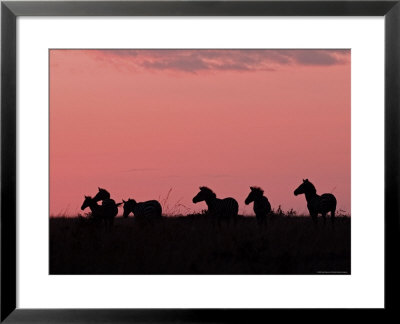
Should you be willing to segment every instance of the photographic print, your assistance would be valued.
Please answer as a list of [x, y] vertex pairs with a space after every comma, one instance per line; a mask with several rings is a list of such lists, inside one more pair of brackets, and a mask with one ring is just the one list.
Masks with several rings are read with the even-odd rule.
[[50, 274], [244, 274], [351, 274], [351, 51], [347, 49], [50, 49], [49, 54], [50, 183], [49, 254]]

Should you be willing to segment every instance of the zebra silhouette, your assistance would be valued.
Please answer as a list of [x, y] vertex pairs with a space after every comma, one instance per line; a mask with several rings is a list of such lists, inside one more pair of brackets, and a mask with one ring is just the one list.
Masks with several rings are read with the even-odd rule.
[[128, 199], [127, 201], [123, 200], [124, 205], [123, 206], [124, 210], [123, 217], [127, 218], [130, 213], [133, 212], [135, 219], [144, 219], [148, 220], [155, 219], [161, 219], [162, 215], [162, 208], [160, 203], [156, 200], [151, 200], [143, 202], [137, 202], [133, 199]]
[[209, 213], [218, 220], [219, 226], [221, 220], [226, 220], [230, 221], [232, 218], [236, 222], [238, 214], [238, 203], [235, 199], [230, 197], [222, 199], [218, 199], [215, 193], [210, 189], [206, 187], [199, 187], [200, 191], [193, 199], [193, 203], [197, 203], [203, 201], [207, 204]]
[[98, 187], [98, 193], [93, 198], [96, 202], [101, 201], [107, 200], [110, 199], [110, 193], [105, 189]]
[[323, 219], [325, 224], [326, 219], [326, 215], [329, 211], [331, 214], [331, 220], [333, 225], [334, 223], [335, 213], [336, 209], [337, 201], [334, 195], [327, 193], [321, 195], [317, 195], [316, 189], [312, 183], [307, 179], [303, 179], [303, 183], [294, 191], [294, 195], [305, 194], [306, 199], [307, 203], [307, 207], [313, 220], [316, 225], [317, 219], [318, 214], [322, 214]]
[[115, 205], [119, 206], [123, 203], [120, 203], [116, 204], [114, 200], [110, 198], [110, 193], [105, 189], [98, 187], [98, 192], [93, 199], [97, 204], [98, 201], [102, 201], [102, 206], [108, 207], [109, 205], [110, 209]]
[[98, 205], [94, 198], [86, 195], [84, 201], [81, 207], [81, 211], [89, 207], [92, 213], [92, 217], [96, 220], [104, 220], [106, 227], [110, 227], [113, 225], [113, 221], [115, 217], [118, 213], [118, 208], [122, 203], [117, 204], [110, 198], [105, 205]]
[[268, 197], [263, 196], [264, 192], [261, 188], [257, 187], [250, 187], [250, 192], [248, 196], [245, 201], [245, 204], [248, 205], [252, 202], [254, 202], [253, 207], [256, 216], [257, 222], [259, 225], [266, 224], [267, 219], [267, 215], [271, 212], [271, 206], [267, 198]]

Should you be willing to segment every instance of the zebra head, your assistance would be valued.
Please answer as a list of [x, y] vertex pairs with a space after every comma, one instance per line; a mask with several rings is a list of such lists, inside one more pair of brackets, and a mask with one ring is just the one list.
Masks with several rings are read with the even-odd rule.
[[206, 187], [199, 187], [200, 191], [193, 199], [193, 203], [197, 203], [202, 201], [206, 201], [211, 199], [215, 199], [216, 198], [216, 194], [210, 189]]
[[130, 199], [130, 197], [127, 201], [123, 200], [123, 210], [124, 208], [123, 217], [126, 218], [127, 218], [130, 213], [134, 211], [133, 210], [136, 204], [136, 201], [134, 199]]
[[306, 194], [310, 193], [315, 194], [316, 192], [316, 190], [313, 184], [307, 179], [303, 179], [303, 183], [294, 191], [294, 195], [296, 196], [300, 194]]
[[98, 192], [93, 199], [97, 202], [99, 201], [103, 201], [107, 199], [110, 199], [110, 193], [106, 190], [102, 188], [98, 187]]
[[263, 189], [262, 189], [258, 187], [250, 187], [251, 190], [248, 196], [245, 201], [246, 206], [257, 199], [262, 197], [264, 192]]
[[81, 210], [87, 209], [86, 208], [91, 206], [94, 202], [93, 198], [89, 197], [91, 196], [83, 196], [85, 197], [84, 201], [81, 207]]

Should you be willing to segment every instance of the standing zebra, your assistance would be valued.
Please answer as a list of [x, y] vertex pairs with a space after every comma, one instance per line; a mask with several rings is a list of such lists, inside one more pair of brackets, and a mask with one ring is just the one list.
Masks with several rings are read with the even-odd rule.
[[225, 219], [229, 221], [232, 219], [236, 222], [238, 214], [238, 202], [234, 199], [230, 197], [222, 199], [218, 199], [215, 193], [210, 189], [206, 187], [199, 187], [200, 191], [193, 199], [193, 203], [197, 203], [203, 201], [205, 201], [208, 207], [208, 212], [212, 215], [218, 220], [218, 224], [220, 225], [220, 221]]
[[250, 187], [251, 190], [248, 196], [245, 201], [246, 206], [247, 205], [254, 201], [253, 208], [256, 216], [257, 222], [259, 225], [266, 224], [267, 219], [267, 215], [271, 212], [271, 206], [267, 198], [268, 197], [263, 196], [264, 192], [261, 188], [257, 187]]
[[106, 190], [102, 188], [98, 187], [98, 193], [93, 198], [96, 202], [101, 201], [107, 200], [110, 199], [110, 193]]
[[124, 205], [123, 206], [124, 210], [123, 217], [127, 218], [130, 213], [133, 212], [135, 219], [143, 219], [147, 220], [156, 219], [161, 219], [162, 215], [162, 209], [161, 205], [157, 200], [153, 200], [142, 202], [137, 202], [133, 199], [128, 199], [127, 201], [123, 200]]
[[102, 206], [112, 209], [114, 205], [120, 206], [123, 203], [120, 203], [116, 204], [114, 200], [110, 198], [110, 193], [105, 189], [98, 187], [98, 192], [93, 199], [97, 204], [98, 201], [102, 201]]
[[336, 209], [337, 201], [334, 195], [327, 193], [320, 195], [322, 196], [317, 195], [316, 190], [313, 184], [307, 179], [303, 179], [303, 183], [294, 191], [294, 195], [305, 194], [306, 199], [307, 203], [307, 207], [313, 220], [316, 225], [317, 219], [318, 214], [322, 214], [325, 223], [326, 219], [326, 215], [329, 211], [331, 214], [331, 220], [333, 225], [334, 223], [335, 213]]
[[81, 207], [81, 211], [89, 207], [92, 213], [93, 219], [98, 220], [104, 220], [106, 227], [110, 227], [113, 225], [113, 221], [115, 217], [118, 213], [118, 208], [122, 203], [117, 204], [110, 198], [106, 205], [98, 205], [95, 199], [89, 196], [85, 196], [85, 199]]

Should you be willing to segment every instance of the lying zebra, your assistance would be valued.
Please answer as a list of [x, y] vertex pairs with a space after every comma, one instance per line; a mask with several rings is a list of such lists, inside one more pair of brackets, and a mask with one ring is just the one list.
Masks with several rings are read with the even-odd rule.
[[327, 193], [323, 194], [320, 196], [316, 194], [316, 189], [312, 183], [307, 179], [303, 179], [303, 183], [294, 191], [294, 195], [305, 194], [306, 199], [307, 203], [307, 207], [313, 220], [316, 225], [317, 219], [318, 214], [322, 214], [323, 219], [325, 224], [326, 219], [326, 215], [329, 211], [331, 213], [331, 217], [332, 225], [334, 224], [335, 213], [336, 209], [337, 201], [334, 195]]
[[220, 227], [222, 219], [228, 221], [233, 220], [236, 222], [238, 215], [238, 204], [235, 199], [230, 197], [222, 199], [217, 198], [215, 193], [210, 189], [206, 187], [199, 187], [200, 191], [192, 200], [195, 204], [204, 200], [208, 207], [208, 211], [211, 215], [217, 219], [219, 225]]
[[251, 190], [248, 196], [245, 201], [246, 206], [247, 205], [254, 201], [253, 208], [256, 216], [257, 222], [260, 225], [265, 225], [267, 221], [267, 216], [271, 211], [271, 206], [267, 198], [268, 197], [263, 196], [264, 192], [261, 188], [257, 187], [250, 187]]
[[123, 206], [124, 210], [123, 217], [127, 218], [130, 213], [132, 212], [135, 218], [141, 220], [147, 220], [162, 219], [162, 209], [161, 205], [158, 201], [154, 200], [147, 201], [143, 202], [137, 202], [133, 199], [128, 199], [127, 201], [123, 200], [124, 205]]
[[110, 228], [113, 224], [113, 220], [118, 213], [118, 208], [122, 203], [116, 204], [114, 200], [110, 199], [103, 201], [103, 205], [98, 205], [94, 198], [85, 195], [85, 199], [81, 207], [81, 211], [89, 207], [92, 213], [93, 220], [104, 220], [105, 226]]

